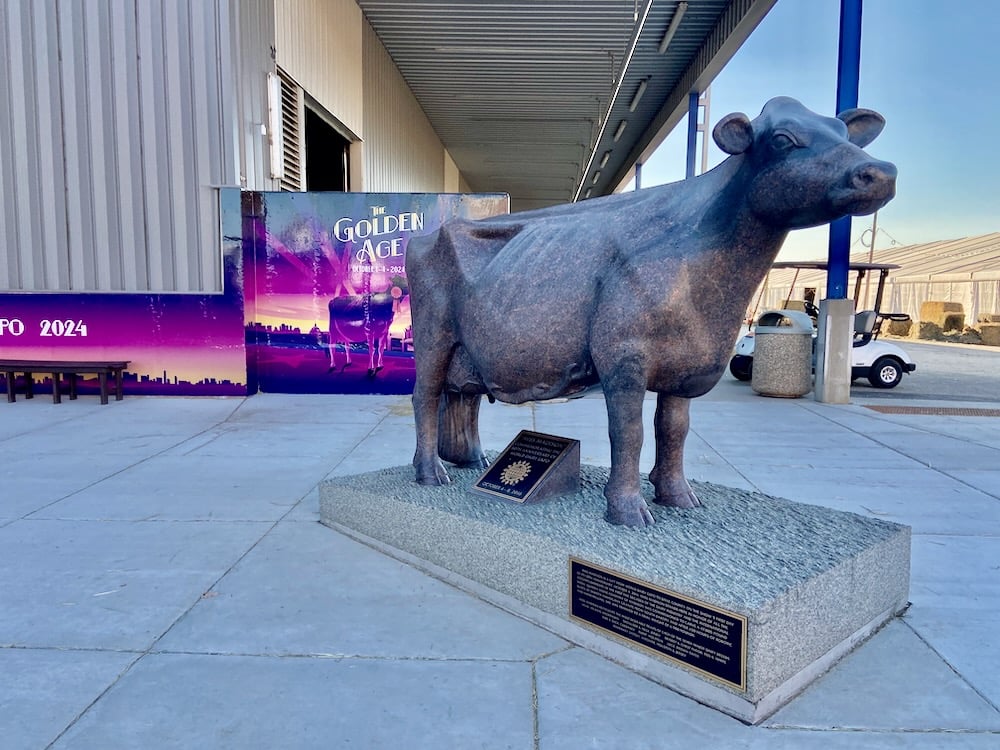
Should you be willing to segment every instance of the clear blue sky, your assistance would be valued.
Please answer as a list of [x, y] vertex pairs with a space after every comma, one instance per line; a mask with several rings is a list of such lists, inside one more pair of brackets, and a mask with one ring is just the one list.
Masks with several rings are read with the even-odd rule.
[[[888, 120], [885, 130], [866, 150], [874, 156], [894, 162], [899, 170], [896, 198], [878, 214], [876, 249], [890, 245], [893, 238], [902, 245], [973, 236], [1000, 230], [1000, 0], [967, 0], [951, 4], [938, 0], [864, 0], [859, 105], [879, 111]], [[817, 112], [833, 115], [835, 103], [840, 0], [780, 0], [711, 86], [710, 124], [734, 110], [756, 116], [767, 99], [777, 95], [792, 95]], [[642, 183], [645, 188], [684, 177], [686, 121], [680, 124], [643, 167]], [[779, 257], [789, 259], [826, 258], [828, 229], [822, 228], [792, 232]], [[865, 248], [857, 240], [871, 225], [871, 216], [852, 220], [852, 252]], [[711, 142], [708, 168], [718, 164], [725, 155]]]

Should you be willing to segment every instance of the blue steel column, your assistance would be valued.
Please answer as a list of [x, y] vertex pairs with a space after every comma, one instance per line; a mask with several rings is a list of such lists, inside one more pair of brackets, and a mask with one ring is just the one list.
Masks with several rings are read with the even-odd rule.
[[[858, 101], [860, 66], [862, 19], [862, 0], [841, 0], [841, 5], [836, 108], [837, 113], [857, 107]], [[848, 269], [850, 249], [851, 217], [847, 216], [832, 223], [830, 227], [828, 255], [827, 299], [846, 299]]]
[[695, 173], [698, 127], [698, 119], [700, 94], [692, 91], [689, 95], [688, 120], [687, 147], [686, 164], [686, 179], [694, 177]]

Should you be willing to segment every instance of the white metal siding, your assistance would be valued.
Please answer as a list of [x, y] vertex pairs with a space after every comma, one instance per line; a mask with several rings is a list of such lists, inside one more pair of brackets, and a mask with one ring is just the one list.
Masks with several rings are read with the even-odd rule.
[[442, 188], [444, 192], [455, 193], [460, 192], [459, 188], [461, 179], [461, 176], [457, 166], [449, 153], [445, 149], [444, 156], [444, 183]]
[[220, 246], [216, 186], [236, 184], [241, 171], [260, 189], [260, 144], [247, 146], [267, 109], [261, 70], [271, 65], [269, 39], [250, 48], [241, 34], [246, 26], [260, 27], [273, 38], [273, 2], [266, 0], [7, 0], [0, 5], [0, 231], [0, 288], [17, 290], [106, 291], [211, 291], [221, 289]]
[[363, 133], [362, 43], [361, 39], [362, 13], [354, 0], [275, 0], [275, 40], [277, 64], [313, 98], [353, 134]]
[[[223, 72], [221, 79], [223, 85], [222, 106], [231, 109], [223, 114], [222, 121], [235, 129], [232, 141], [227, 136], [226, 151], [235, 150], [235, 163], [238, 167], [237, 184], [248, 190], [277, 190], [279, 186], [276, 180], [271, 179], [267, 135], [261, 132], [262, 125], [267, 122], [267, 73], [274, 73], [275, 0], [228, 0], [235, 38], [234, 49], [231, 60], [224, 55], [220, 62]], [[232, 83], [235, 90], [225, 90]]]
[[374, 192], [436, 192], [445, 190], [445, 150], [422, 109], [367, 20], [364, 24], [364, 95], [365, 189]]

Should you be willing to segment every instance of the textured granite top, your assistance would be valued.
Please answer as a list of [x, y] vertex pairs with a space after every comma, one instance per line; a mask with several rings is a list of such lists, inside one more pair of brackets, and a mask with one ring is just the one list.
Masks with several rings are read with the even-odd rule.
[[[650, 505], [656, 524], [642, 529], [614, 526], [604, 520], [605, 501], [602, 491], [609, 472], [608, 468], [581, 465], [581, 489], [578, 493], [527, 506], [468, 492], [480, 472], [449, 467], [452, 484], [444, 487], [427, 487], [414, 484], [412, 467], [408, 465], [325, 481], [324, 486], [348, 488], [361, 504], [366, 493], [420, 508], [429, 508], [454, 516], [459, 526], [453, 532], [461, 535], [460, 520], [466, 518], [535, 537], [539, 544], [556, 544], [594, 562], [620, 570], [641, 571], [650, 580], [667, 579], [677, 591], [691, 590], [752, 609], [901, 531], [906, 527], [885, 521], [709, 483], [691, 483], [703, 505], [695, 509], [679, 509]], [[399, 518], [400, 523], [420, 523], [421, 512], [410, 518]], [[651, 499], [653, 490], [644, 477], [644, 496]]]

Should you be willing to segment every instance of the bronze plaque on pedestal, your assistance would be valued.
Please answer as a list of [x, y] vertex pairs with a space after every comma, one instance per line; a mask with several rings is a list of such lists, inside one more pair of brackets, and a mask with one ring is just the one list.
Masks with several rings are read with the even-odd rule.
[[519, 503], [537, 502], [553, 496], [571, 494], [579, 490], [580, 460], [580, 444], [578, 440], [522, 430], [472, 486], [471, 491], [484, 493]]
[[571, 619], [589, 624], [638, 646], [645, 650], [679, 663], [699, 673], [742, 691], [746, 691], [747, 618], [596, 565], [571, 557], [569, 561], [569, 606]]

